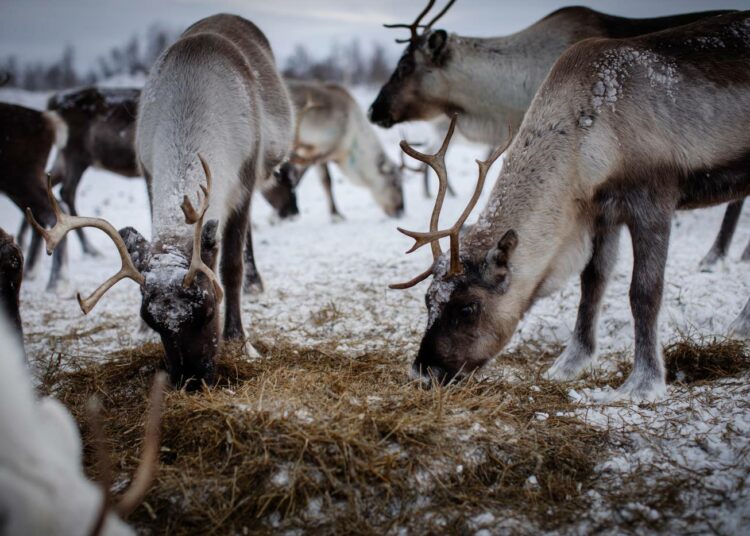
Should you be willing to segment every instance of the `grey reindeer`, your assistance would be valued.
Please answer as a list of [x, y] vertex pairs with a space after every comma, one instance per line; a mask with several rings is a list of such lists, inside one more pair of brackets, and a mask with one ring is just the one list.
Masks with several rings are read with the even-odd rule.
[[[120, 279], [131, 278], [141, 287], [141, 318], [162, 337], [171, 383], [194, 388], [213, 380], [216, 354], [223, 335], [220, 329], [220, 304], [225, 299], [223, 339], [243, 342], [245, 337], [240, 308], [243, 273], [243, 250], [248, 229], [250, 202], [255, 185], [264, 181], [290, 153], [294, 123], [292, 105], [266, 37], [252, 22], [236, 16], [220, 14], [196, 22], [160, 56], [150, 73], [140, 99], [135, 139], [136, 153], [147, 182], [152, 208], [152, 239], [150, 243], [131, 227], [118, 232], [105, 220], [57, 214], [59, 223], [49, 233], [37, 226], [51, 249], [70, 230], [87, 226], [102, 228], [116, 244], [123, 263], [122, 269], [86, 299], [78, 298], [85, 313], [91, 310], [106, 291]], [[198, 193], [200, 204], [197, 210], [186, 194]], [[215, 272], [220, 255], [221, 283]], [[248, 354], [256, 351], [246, 342]]]
[[[382, 88], [370, 109], [370, 117], [373, 122], [385, 128], [404, 121], [427, 120], [459, 113], [457, 129], [470, 140], [494, 146], [506, 139], [509, 127], [516, 132], [537, 91], [553, 64], [568, 47], [581, 40], [593, 37], [626, 38], [679, 26], [730, 11], [709, 11], [654, 18], [635, 19], [608, 15], [585, 7], [566, 7], [554, 12], [527, 28], [512, 35], [488, 38], [475, 38], [451, 34], [432, 27], [450, 8], [456, 0], [452, 0], [426, 25], [421, 23], [436, 2], [431, 0], [412, 25], [385, 25], [391, 28], [412, 28], [412, 34], [407, 47], [390, 79]], [[708, 269], [726, 254], [744, 202], [740, 200], [727, 207], [722, 225], [713, 246], [700, 263], [701, 269]], [[750, 243], [741, 258], [750, 261]]]
[[[750, 132], [744, 126], [750, 119], [750, 11], [713, 17], [679, 28], [628, 39], [589, 39], [572, 46], [555, 64], [532, 103], [508, 152], [504, 166], [478, 222], [459, 237], [460, 225], [439, 231], [435, 213], [428, 233], [404, 232], [416, 240], [414, 248], [431, 243], [435, 262], [424, 274], [394, 288], [407, 288], [433, 275], [426, 297], [428, 324], [411, 372], [446, 382], [480, 368], [501, 351], [534, 301], [557, 290], [572, 274], [580, 273], [581, 299], [572, 340], [545, 375], [552, 380], [568, 380], [579, 376], [594, 360], [596, 353], [596, 326], [605, 287], [616, 261], [620, 231], [624, 225], [630, 232], [634, 257], [630, 299], [635, 328], [634, 369], [623, 385], [607, 397], [613, 399], [653, 400], [665, 395], [665, 375], [657, 328], [672, 219], [675, 210], [697, 208], [741, 199], [750, 193]], [[750, 300], [728, 331], [735, 337], [750, 338]], [[433, 158], [404, 147], [444, 174], [443, 150]], [[442, 253], [436, 240], [450, 236], [450, 257]], [[436, 215], [443, 199], [438, 195]]]

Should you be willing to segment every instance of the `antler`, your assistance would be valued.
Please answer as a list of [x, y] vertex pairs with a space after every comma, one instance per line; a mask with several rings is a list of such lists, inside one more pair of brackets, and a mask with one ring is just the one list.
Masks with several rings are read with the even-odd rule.
[[203, 262], [201, 255], [201, 239], [203, 224], [203, 219], [208, 208], [211, 189], [212, 176], [208, 165], [201, 155], [197, 155], [203, 168], [206, 179], [206, 186], [200, 185], [200, 188], [204, 194], [202, 200], [199, 191], [197, 196], [201, 203], [199, 210], [195, 210], [187, 195], [184, 196], [181, 206], [183, 212], [185, 216], [186, 223], [195, 225], [194, 229], [193, 248], [191, 262], [188, 272], [183, 280], [183, 287], [187, 288], [191, 286], [199, 271], [205, 274], [213, 284], [217, 297], [217, 303], [221, 302], [223, 298], [223, 291], [214, 271]]
[[68, 215], [63, 212], [52, 192], [51, 177], [48, 173], [47, 190], [48, 198], [57, 221], [52, 229], [47, 230], [36, 221], [30, 208], [26, 208], [26, 217], [33, 227], [45, 240], [48, 255], [56, 248], [68, 232], [75, 229], [85, 227], [93, 227], [101, 230], [112, 239], [121, 257], [122, 265], [118, 273], [111, 277], [100, 286], [88, 297], [84, 299], [77, 293], [78, 302], [84, 314], [88, 314], [95, 306], [104, 294], [119, 281], [125, 278], [129, 278], [142, 286], [146, 278], [137, 269], [132, 262], [124, 240], [113, 226], [105, 220], [100, 218], [81, 217]]
[[[160, 425], [166, 380], [166, 373], [158, 372], [154, 378], [149, 397], [149, 411], [145, 428], [140, 460], [133, 477], [131, 484], [114, 508], [120, 517], [124, 519], [142, 502], [155, 477], [158, 464], [158, 456], [160, 441]], [[104, 527], [105, 522], [111, 503], [111, 478], [110, 453], [106, 445], [100, 411], [100, 404], [95, 401], [88, 406], [88, 418], [94, 436], [95, 448], [100, 470], [100, 483], [103, 490], [103, 501], [90, 534], [94, 536], [98, 536]]]
[[[414, 239], [415, 243], [406, 253], [410, 253], [429, 243], [433, 253], [433, 261], [437, 259], [442, 253], [439, 243], [439, 238], [450, 237], [450, 266], [448, 275], [453, 276], [461, 274], [463, 269], [460, 259], [459, 242], [459, 234], [462, 227], [480, 197], [488, 171], [492, 165], [509, 146], [513, 138], [513, 133], [509, 124], [508, 129], [509, 135], [506, 143], [495, 150], [486, 161], [476, 160], [479, 170], [478, 180], [473, 194], [464, 210], [453, 226], [444, 230], [438, 230], [439, 218], [447, 188], [447, 172], [445, 166], [445, 153], [455, 128], [457, 116], [453, 115], [447, 134], [439, 151], [434, 155], [425, 155], [416, 151], [402, 140], [401, 145], [402, 150], [414, 158], [426, 163], [436, 172], [440, 184], [430, 223], [430, 232], [418, 232], [397, 228], [400, 232]], [[415, 285], [428, 277], [432, 272], [431, 268], [406, 283], [389, 285], [393, 289], [405, 289]]]
[[[405, 154], [402, 150], [399, 155], [400, 159], [399, 171], [411, 171], [416, 173], [424, 171], [425, 164], [417, 168], [411, 167], [406, 163]], [[400, 130], [399, 132], [402, 139], [406, 140], [406, 134], [404, 130]], [[411, 143], [410, 146], [415, 147], [419, 147], [425, 144], [420, 142], [421, 143]]]
[[410, 39], [396, 39], [397, 44], [398, 43], [416, 42], [419, 38], [418, 29], [423, 28], [425, 32], [429, 30], [435, 22], [441, 18], [445, 14], [455, 1], [456, 0], [450, 0], [448, 3], [428, 24], [424, 25], [420, 24], [422, 20], [432, 8], [436, 0], [430, 0], [427, 5], [412, 24], [384, 24], [384, 27], [389, 28], [408, 28], [411, 33]]

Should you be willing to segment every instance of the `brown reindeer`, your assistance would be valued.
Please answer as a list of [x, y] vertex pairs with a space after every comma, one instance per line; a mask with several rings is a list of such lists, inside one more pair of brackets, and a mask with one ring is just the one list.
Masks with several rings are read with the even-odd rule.
[[[509, 127], [516, 132], [534, 96], [553, 64], [565, 50], [578, 41], [593, 37], [627, 38], [675, 27], [729, 11], [710, 11], [655, 18], [635, 19], [608, 15], [585, 7], [567, 7], [556, 11], [529, 27], [512, 35], [489, 38], [475, 38], [450, 34], [441, 29], [431, 29], [456, 1], [450, 0], [440, 12], [427, 23], [422, 23], [436, 2], [431, 0], [413, 24], [385, 25], [391, 28], [408, 28], [412, 34], [408, 40], [396, 40], [409, 43], [392, 76], [380, 91], [369, 112], [371, 121], [385, 128], [404, 121], [425, 120], [459, 113], [457, 129], [469, 139], [494, 146], [506, 139]], [[725, 255], [741, 209], [740, 205], [728, 206], [723, 224], [712, 249], [703, 259], [701, 266], [706, 268]], [[750, 258], [750, 245], [746, 253]]]
[[[234, 341], [245, 341], [240, 305], [243, 271], [243, 250], [247, 233], [251, 195], [256, 184], [261, 184], [288, 155], [292, 144], [293, 114], [290, 99], [276, 67], [274, 57], [267, 39], [253, 23], [236, 16], [219, 14], [192, 24], [162, 55], [152, 69], [140, 99], [136, 130], [136, 153], [149, 188], [152, 210], [152, 239], [150, 243], [131, 227], [118, 233], [104, 220], [66, 216], [46, 237], [49, 248], [69, 230], [90, 225], [104, 230], [114, 241], [123, 260], [122, 270], [80, 304], [87, 313], [113, 284], [125, 277], [135, 280], [142, 290], [141, 318], [161, 336], [172, 382], [193, 388], [212, 379], [216, 354], [222, 338], [219, 321], [221, 301], [225, 298], [223, 339]], [[198, 192], [200, 205], [197, 210], [187, 196]], [[214, 272], [220, 255], [221, 283]], [[247, 352], [255, 352], [247, 342]]]
[[[611, 397], [650, 400], [665, 394], [664, 366], [657, 335], [657, 318], [661, 303], [672, 216], [676, 210], [696, 208], [741, 199], [750, 193], [750, 132], [743, 126], [750, 118], [750, 11], [709, 18], [683, 27], [634, 38], [620, 39], [590, 39], [574, 45], [558, 60], [538, 92], [510, 149], [489, 201], [476, 223], [459, 238], [459, 224], [445, 231], [438, 229], [435, 215], [428, 233], [406, 233], [416, 239], [415, 248], [431, 242], [435, 261], [430, 269], [399, 289], [434, 275], [427, 297], [428, 324], [412, 369], [416, 372], [446, 381], [478, 369], [504, 348], [522, 317], [536, 300], [558, 289], [572, 273], [581, 273], [581, 300], [572, 341], [546, 374], [557, 381], [576, 377], [593, 362], [596, 350], [596, 322], [607, 280], [615, 263], [621, 226], [629, 229], [635, 254], [630, 299], [635, 325], [635, 357], [632, 375]], [[750, 337], [750, 301], [730, 329], [734, 336]], [[451, 236], [450, 260], [440, 252], [436, 240]], [[440, 155], [434, 159], [420, 156], [439, 169]]]
[[[55, 223], [54, 213], [48, 201], [45, 185], [45, 166], [53, 145], [63, 146], [68, 132], [63, 121], [54, 112], [43, 112], [12, 104], [0, 103], [0, 192], [6, 194], [22, 211], [30, 207], [45, 227], [52, 227]], [[64, 241], [53, 257], [53, 263], [46, 290], [61, 290], [66, 279], [65, 266], [65, 246]], [[26, 272], [28, 278], [37, 265], [40, 246], [40, 236], [33, 237], [29, 256], [26, 260]]]
[[19, 296], [23, 275], [24, 261], [21, 249], [14, 241], [12, 236], [8, 235], [4, 230], [0, 228], [0, 306], [23, 347], [23, 331], [19, 308]]

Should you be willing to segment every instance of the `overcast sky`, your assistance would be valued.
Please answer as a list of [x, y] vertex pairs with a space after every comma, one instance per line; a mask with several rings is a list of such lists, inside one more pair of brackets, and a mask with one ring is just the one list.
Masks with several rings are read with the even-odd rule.
[[[237, 13], [253, 21], [268, 35], [278, 58], [287, 58], [296, 43], [303, 43], [314, 52], [324, 55], [334, 41], [347, 42], [358, 36], [364, 45], [377, 41], [386, 45], [395, 58], [402, 46], [393, 42], [399, 31], [383, 29], [382, 23], [411, 22], [425, 4], [421, 1], [391, 0], [0, 0], [0, 58], [15, 54], [21, 61], [56, 59], [68, 43], [75, 48], [77, 65], [81, 70], [90, 68], [97, 57], [157, 22], [179, 31], [204, 16], [219, 12]], [[522, 29], [557, 8], [573, 4], [587, 5], [604, 12], [635, 17], [645, 17], [712, 9], [750, 9], [750, 0], [609, 0], [564, 2], [560, 0], [458, 0], [439, 25], [449, 31], [472, 36], [490, 36], [507, 34]]]

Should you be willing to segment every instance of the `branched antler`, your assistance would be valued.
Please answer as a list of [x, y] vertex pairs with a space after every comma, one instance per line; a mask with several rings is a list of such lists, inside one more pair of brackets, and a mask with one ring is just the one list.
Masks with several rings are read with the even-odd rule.
[[126, 244], [116, 229], [106, 220], [99, 218], [81, 217], [68, 215], [63, 212], [52, 192], [51, 177], [48, 173], [47, 192], [48, 198], [56, 218], [56, 223], [51, 229], [47, 230], [36, 221], [30, 208], [26, 208], [26, 217], [33, 227], [45, 240], [48, 255], [58, 246], [68, 232], [75, 229], [85, 227], [92, 227], [100, 229], [113, 240], [123, 263], [118, 273], [111, 277], [100, 286], [88, 297], [83, 299], [79, 292], [76, 297], [84, 314], [88, 314], [95, 306], [103, 295], [113, 286], [122, 279], [129, 278], [142, 286], [145, 279], [134, 265], [130, 257]]
[[[431, 218], [429, 232], [421, 232], [411, 231], [398, 227], [400, 232], [414, 239], [415, 243], [406, 253], [410, 253], [427, 244], [431, 245], [434, 263], [442, 253], [439, 243], [439, 238], [450, 237], [450, 264], [448, 275], [453, 276], [461, 274], [463, 269], [460, 259], [459, 240], [460, 230], [478, 201], [482, 191], [488, 171], [492, 165], [509, 146], [513, 138], [513, 133], [509, 125], [508, 129], [509, 135], [506, 143], [495, 150], [486, 161], [476, 160], [479, 170], [477, 183], [473, 194], [464, 210], [452, 227], [442, 230], [438, 230], [439, 219], [448, 184], [447, 171], [445, 165], [445, 155], [450, 141], [454, 132], [457, 116], [453, 115], [448, 131], [442, 145], [437, 153], [433, 155], [426, 155], [418, 152], [411, 147], [403, 140], [400, 145], [403, 151], [414, 158], [423, 162], [432, 167], [439, 179], [439, 188]], [[405, 283], [389, 285], [394, 289], [405, 289], [415, 285], [430, 276], [433, 269], [429, 269], [413, 279]]]
[[203, 195], [202, 199], [199, 191], [198, 196], [200, 203], [200, 208], [196, 211], [186, 194], [181, 205], [185, 217], [186, 223], [195, 225], [194, 229], [193, 246], [191, 262], [188, 272], [183, 280], [183, 287], [187, 288], [192, 285], [198, 273], [201, 272], [213, 283], [216, 294], [216, 302], [219, 303], [223, 300], [223, 290], [214, 271], [203, 262], [201, 254], [201, 243], [203, 223], [204, 217], [209, 205], [209, 200], [211, 189], [212, 176], [208, 165], [201, 155], [197, 155], [201, 163], [206, 179], [206, 186], [200, 185]]
[[421, 24], [422, 19], [424, 18], [431, 9], [435, 3], [435, 0], [429, 0], [428, 4], [418, 16], [412, 24], [385, 24], [384, 27], [392, 29], [395, 28], [405, 28], [409, 29], [411, 33], [410, 38], [406, 39], [396, 39], [397, 43], [417, 42], [419, 38], [418, 29], [423, 28], [423, 34], [429, 31], [433, 24], [443, 16], [453, 4], [456, 0], [450, 0], [442, 10], [425, 25]]
[[[158, 457], [160, 441], [160, 427], [166, 381], [166, 373], [158, 372], [154, 378], [149, 397], [149, 407], [139, 463], [129, 487], [113, 509], [124, 520], [143, 500], [155, 477], [158, 466]], [[110, 492], [112, 481], [110, 455], [110, 451], [107, 447], [100, 413], [101, 407], [97, 400], [92, 400], [87, 409], [89, 423], [93, 433], [100, 474], [100, 482], [103, 492], [103, 501], [90, 534], [94, 536], [98, 536], [103, 529], [112, 502]]]

